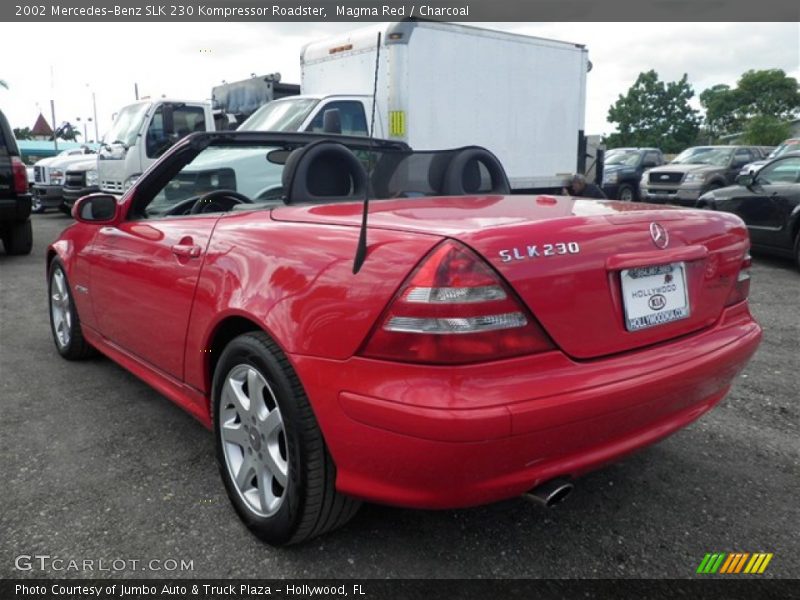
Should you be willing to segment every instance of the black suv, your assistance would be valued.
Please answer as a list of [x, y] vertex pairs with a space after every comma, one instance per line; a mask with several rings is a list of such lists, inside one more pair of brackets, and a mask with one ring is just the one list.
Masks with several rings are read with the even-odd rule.
[[622, 149], [612, 150], [607, 152], [603, 170], [602, 188], [608, 198], [619, 199], [625, 201], [636, 201], [640, 199], [639, 183], [644, 170], [662, 165], [665, 161], [661, 150], [657, 148], [626, 148]]
[[0, 110], [0, 238], [7, 253], [12, 255], [29, 254], [32, 248], [32, 227], [30, 219], [31, 205], [31, 198], [28, 191], [27, 170], [20, 158], [20, 152], [15, 138], [7, 120]]

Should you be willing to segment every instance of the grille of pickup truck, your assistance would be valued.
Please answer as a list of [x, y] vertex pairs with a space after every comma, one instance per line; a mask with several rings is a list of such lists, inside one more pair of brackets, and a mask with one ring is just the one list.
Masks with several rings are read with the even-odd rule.
[[650, 172], [649, 177], [649, 182], [653, 184], [672, 184], [679, 183], [683, 180], [684, 173], [678, 172]]
[[67, 171], [65, 179], [65, 187], [76, 188], [81, 188], [85, 187], [85, 183], [86, 175], [85, 171]]

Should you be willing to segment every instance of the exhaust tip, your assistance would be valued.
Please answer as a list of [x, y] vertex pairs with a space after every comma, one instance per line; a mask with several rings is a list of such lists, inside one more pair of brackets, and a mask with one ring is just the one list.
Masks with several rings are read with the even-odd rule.
[[574, 487], [572, 483], [563, 479], [555, 479], [546, 482], [523, 494], [524, 498], [535, 503], [548, 508], [551, 508], [565, 500], [570, 494]]

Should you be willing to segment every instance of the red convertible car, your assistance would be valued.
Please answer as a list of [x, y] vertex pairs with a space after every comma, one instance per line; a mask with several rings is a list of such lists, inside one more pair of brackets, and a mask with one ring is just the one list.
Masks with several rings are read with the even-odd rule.
[[692, 422], [720, 401], [759, 344], [762, 331], [749, 312], [749, 241], [744, 223], [732, 214], [566, 197], [511, 195], [505, 172], [493, 154], [476, 146], [441, 152], [415, 152], [400, 143], [342, 136], [231, 132], [193, 134], [177, 144], [120, 199], [102, 193], [79, 199], [72, 212], [78, 222], [67, 228], [47, 252], [51, 325], [56, 347], [64, 359], [80, 359], [96, 349], [131, 371], [213, 429], [221, 476], [235, 509], [252, 531], [273, 545], [300, 542], [346, 523], [363, 500], [419, 508], [464, 507], [527, 494], [550, 505], [564, 496], [577, 476], [653, 443]]

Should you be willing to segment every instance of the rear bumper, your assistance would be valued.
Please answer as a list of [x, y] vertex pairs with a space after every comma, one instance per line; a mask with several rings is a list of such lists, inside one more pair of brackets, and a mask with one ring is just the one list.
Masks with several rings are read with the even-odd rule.
[[475, 505], [513, 497], [553, 477], [574, 477], [655, 442], [694, 421], [723, 398], [733, 380], [758, 347], [762, 332], [744, 304], [729, 309], [713, 329], [645, 350], [608, 358], [578, 363], [557, 352], [460, 368], [447, 368], [397, 364], [359, 358], [342, 362], [292, 355], [337, 466], [337, 488], [344, 493], [372, 501], [421, 508], [445, 508]]
[[63, 187], [59, 186], [52, 186], [34, 185], [33, 192], [44, 208], [58, 208], [63, 202]]
[[0, 198], [0, 222], [21, 222], [26, 220], [30, 216], [31, 210], [31, 197], [27, 193], [13, 198]]

